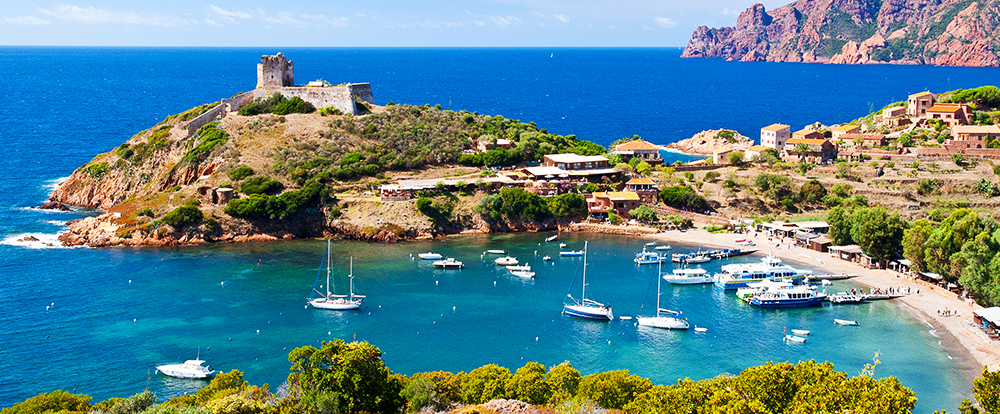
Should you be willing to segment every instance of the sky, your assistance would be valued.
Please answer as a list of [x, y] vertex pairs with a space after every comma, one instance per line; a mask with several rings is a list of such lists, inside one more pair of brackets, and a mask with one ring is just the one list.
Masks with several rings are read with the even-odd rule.
[[[448, 0], [427, 2], [416, 0], [370, 0], [349, 2], [325, 0], [164, 0], [158, 1], [114, 0], [84, 0], [61, 3], [2, 0], [0, 4], [0, 45], [118, 46], [236, 46], [381, 47], [683, 47], [697, 26], [734, 26], [738, 15], [755, 2], [749, 0]], [[764, 3], [768, 10], [786, 3]]]

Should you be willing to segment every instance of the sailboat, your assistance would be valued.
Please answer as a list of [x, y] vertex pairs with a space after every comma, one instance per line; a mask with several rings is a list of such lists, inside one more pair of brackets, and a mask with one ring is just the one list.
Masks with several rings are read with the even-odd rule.
[[[365, 296], [361, 295], [356, 295], [353, 291], [353, 257], [351, 258], [349, 280], [349, 295], [339, 295], [331, 294], [330, 289], [330, 259], [331, 255], [330, 240], [328, 240], [325, 257], [327, 278], [325, 295], [321, 297], [312, 299], [308, 303], [316, 309], [337, 310], [354, 310], [360, 307], [362, 300]], [[313, 288], [314, 293], [323, 293]], [[322, 263], [320, 269], [322, 272]]]
[[574, 299], [571, 294], [566, 295], [574, 302], [571, 304], [564, 304], [564, 308], [563, 313], [568, 315], [577, 317], [607, 321], [614, 320], [612, 308], [601, 303], [586, 298], [586, 285], [587, 287], [586, 277], [587, 259], [586, 255], [587, 249], [587, 242], [585, 242], [585, 247], [583, 251], [583, 271], [581, 300]]
[[[657, 301], [656, 305], [657, 311], [655, 317], [649, 317], [637, 316], [637, 321], [640, 326], [645, 326], [664, 329], [674, 329], [685, 330], [689, 328], [689, 324], [687, 320], [679, 318], [680, 314], [675, 311], [660, 308], [661, 289], [662, 279], [659, 275], [662, 268], [662, 261], [657, 274], [658, 287], [657, 288]], [[663, 316], [664, 313], [671, 316]]]

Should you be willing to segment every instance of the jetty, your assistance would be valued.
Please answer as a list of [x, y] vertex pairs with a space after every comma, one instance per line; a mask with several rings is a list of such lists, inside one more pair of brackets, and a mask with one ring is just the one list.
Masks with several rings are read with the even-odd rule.
[[840, 274], [813, 275], [806, 277], [810, 280], [844, 280], [853, 278], [859, 276], [856, 274], [852, 274], [842, 273]]

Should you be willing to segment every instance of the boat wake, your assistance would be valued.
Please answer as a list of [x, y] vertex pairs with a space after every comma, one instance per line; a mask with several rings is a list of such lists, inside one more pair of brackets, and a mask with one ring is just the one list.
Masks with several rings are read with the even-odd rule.
[[53, 234], [39, 233], [23, 233], [14, 235], [10, 235], [0, 241], [0, 245], [6, 245], [34, 249], [63, 248], [70, 248], [62, 245], [58, 238], [62, 232]]

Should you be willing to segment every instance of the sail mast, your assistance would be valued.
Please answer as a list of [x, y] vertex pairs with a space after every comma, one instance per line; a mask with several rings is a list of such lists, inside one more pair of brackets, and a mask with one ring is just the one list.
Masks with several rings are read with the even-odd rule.
[[657, 295], [656, 312], [656, 316], [659, 317], [660, 313], [660, 298], [661, 294], [662, 268], [662, 258], [659, 262], [657, 277], [658, 282]]
[[328, 242], [326, 247], [327, 259], [327, 274], [326, 293], [326, 297], [329, 301], [330, 295], [330, 255], [331, 257], [330, 250], [330, 241], [328, 238]]
[[582, 293], [581, 302], [585, 304], [586, 298], [585, 292], [587, 284], [586, 279], [587, 258], [588, 248], [588, 243], [589, 242], [585, 241], [585, 246], [583, 259], [584, 259], [583, 269], [582, 284]]
[[349, 300], [353, 302], [354, 298], [353, 287], [353, 256], [351, 256], [350, 263], [349, 284]]

